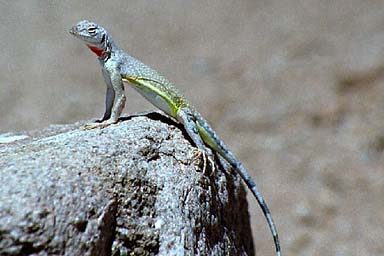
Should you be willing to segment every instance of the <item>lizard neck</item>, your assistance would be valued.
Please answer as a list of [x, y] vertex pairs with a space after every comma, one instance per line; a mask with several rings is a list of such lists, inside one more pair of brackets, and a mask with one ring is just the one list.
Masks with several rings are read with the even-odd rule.
[[100, 57], [105, 53], [104, 50], [104, 49], [94, 46], [90, 45], [87, 45], [87, 47], [99, 57]]
[[105, 62], [111, 57], [111, 53], [115, 50], [116, 46], [113, 41], [112, 39], [105, 35], [99, 45], [93, 45], [87, 44], [87, 46], [90, 50], [96, 54], [100, 61]]

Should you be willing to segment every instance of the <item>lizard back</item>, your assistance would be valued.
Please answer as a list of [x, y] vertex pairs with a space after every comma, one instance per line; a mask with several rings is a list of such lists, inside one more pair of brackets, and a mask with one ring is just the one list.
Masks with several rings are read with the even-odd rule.
[[126, 80], [131, 83], [132, 87], [135, 89], [153, 104], [176, 119], [178, 110], [183, 107], [189, 107], [190, 105], [184, 97], [172, 83], [156, 71], [135, 58], [124, 52], [119, 52], [119, 68], [123, 81]]

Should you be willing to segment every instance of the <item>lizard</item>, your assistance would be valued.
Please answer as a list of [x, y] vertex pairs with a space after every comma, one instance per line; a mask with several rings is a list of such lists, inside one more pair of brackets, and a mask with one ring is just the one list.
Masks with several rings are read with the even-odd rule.
[[234, 155], [223, 142], [209, 124], [202, 116], [184, 97], [172, 83], [159, 73], [135, 58], [129, 55], [117, 46], [106, 30], [102, 26], [90, 21], [84, 20], [79, 22], [70, 29], [70, 34], [83, 41], [90, 50], [97, 55], [99, 62], [102, 67], [102, 74], [107, 87], [105, 105], [106, 109], [102, 118], [95, 123], [86, 125], [86, 129], [101, 128], [117, 123], [127, 100], [124, 91], [124, 84], [128, 84], [155, 106], [169, 116], [181, 123], [199, 151], [203, 153], [204, 159], [207, 157], [210, 163], [214, 163], [212, 156], [212, 152], [222, 157], [241, 177], [256, 199], [267, 221], [274, 240], [275, 248], [277, 256], [281, 256], [280, 244], [277, 230], [268, 206], [258, 188], [246, 169], [240, 161], [238, 161]]

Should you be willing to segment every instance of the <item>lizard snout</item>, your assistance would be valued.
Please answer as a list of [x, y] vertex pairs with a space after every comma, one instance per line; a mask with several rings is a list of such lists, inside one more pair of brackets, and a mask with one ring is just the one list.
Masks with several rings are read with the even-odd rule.
[[74, 35], [75, 33], [75, 31], [73, 27], [69, 30], [70, 35], [71, 34]]

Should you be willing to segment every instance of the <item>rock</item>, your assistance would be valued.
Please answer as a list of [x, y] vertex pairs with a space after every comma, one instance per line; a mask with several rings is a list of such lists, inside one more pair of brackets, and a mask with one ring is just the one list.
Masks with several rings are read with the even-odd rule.
[[196, 157], [194, 147], [173, 121], [157, 113], [127, 118], [121, 122], [103, 129], [81, 130], [82, 123], [70, 125], [54, 126], [44, 130], [24, 133], [26, 138], [0, 145], [0, 255], [199, 255], [253, 255], [254, 251], [245, 192], [238, 176], [221, 167], [211, 175], [202, 173], [202, 159]]

